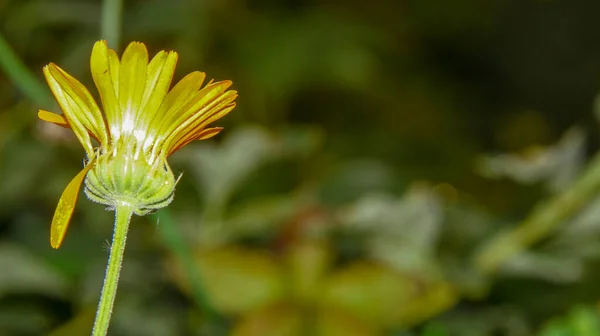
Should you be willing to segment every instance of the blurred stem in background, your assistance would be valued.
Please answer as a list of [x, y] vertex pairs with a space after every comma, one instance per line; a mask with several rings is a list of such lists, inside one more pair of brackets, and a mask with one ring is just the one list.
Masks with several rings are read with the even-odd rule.
[[41, 106], [54, 104], [53, 100], [47, 88], [25, 65], [19, 58], [2, 35], [0, 35], [0, 65], [8, 77], [14, 84], [25, 96], [36, 104]]
[[504, 263], [523, 250], [548, 236], [558, 226], [570, 217], [576, 214], [592, 199], [600, 192], [600, 153], [588, 164], [587, 168], [573, 184], [570, 188], [540, 204], [531, 212], [529, 216], [516, 227], [510, 230], [501, 232], [490, 240], [476, 253], [474, 262], [477, 269], [487, 274], [496, 272]]
[[200, 272], [194, 259], [191, 251], [185, 243], [183, 238], [175, 226], [175, 222], [167, 209], [162, 209], [154, 214], [152, 214], [150, 218], [158, 223], [158, 230], [170, 252], [178, 259], [181, 264], [188, 282], [190, 285], [193, 296], [197, 304], [207, 316], [209, 320], [213, 320], [218, 317], [217, 313], [212, 307], [206, 295], [200, 276]]
[[105, 0], [102, 7], [101, 28], [101, 34], [102, 38], [108, 42], [109, 46], [115, 49], [119, 49], [120, 42], [122, 15], [122, 0]]

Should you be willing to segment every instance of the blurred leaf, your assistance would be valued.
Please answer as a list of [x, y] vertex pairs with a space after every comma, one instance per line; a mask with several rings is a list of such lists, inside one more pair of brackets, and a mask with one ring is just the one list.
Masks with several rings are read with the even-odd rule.
[[289, 197], [279, 195], [275, 196], [252, 199], [246, 202], [238, 208], [233, 210], [227, 219], [226, 224], [221, 229], [225, 234], [229, 233], [229, 239], [261, 234], [274, 230], [286, 220], [290, 219], [298, 210], [306, 206], [306, 202], [298, 197]]
[[370, 336], [381, 335], [375, 329], [363, 323], [358, 319], [340, 311], [333, 309], [321, 309], [318, 313], [318, 319], [316, 323], [316, 330], [314, 334], [317, 336]]
[[178, 331], [182, 318], [178, 311], [174, 310], [168, 302], [161, 304], [149, 304], [147, 297], [139, 295], [127, 295], [122, 293], [119, 300], [120, 304], [115, 308], [118, 314], [114, 314], [111, 324], [111, 331], [117, 334], [132, 336], [158, 336], [182, 334]]
[[289, 247], [287, 255], [290, 274], [289, 280], [293, 299], [299, 304], [312, 304], [319, 299], [319, 286], [323, 280], [327, 271], [331, 265], [332, 260], [331, 250], [324, 242], [312, 241], [305, 241], [296, 243]]
[[368, 194], [340, 214], [342, 220], [347, 228], [351, 230], [358, 230], [369, 235], [367, 248], [373, 257], [401, 270], [426, 274], [432, 272], [435, 267], [434, 253], [437, 239], [443, 219], [442, 206], [442, 201], [430, 188], [418, 186], [409, 190], [401, 200], [388, 195], [374, 194]]
[[513, 257], [503, 264], [500, 270], [504, 275], [517, 276], [525, 276], [534, 277], [557, 283], [574, 282], [580, 280], [583, 273], [583, 264], [580, 258], [561, 255], [559, 254], [554, 255], [547, 253], [522, 252]]
[[455, 309], [435, 319], [433, 323], [442, 327], [445, 331], [447, 335], [474, 336], [494, 336], [499, 335], [522, 336], [530, 336], [532, 333], [522, 313], [522, 311], [500, 305], [494, 307], [488, 308], [478, 306], [460, 305]]
[[530, 184], [544, 180], [551, 192], [557, 192], [563, 190], [571, 184], [581, 169], [585, 159], [585, 134], [580, 128], [571, 128], [565, 133], [557, 144], [546, 148], [531, 148], [522, 155], [505, 154], [483, 157], [478, 163], [476, 167], [480, 174], [488, 178], [497, 178], [507, 177], [522, 183]]
[[8, 209], [17, 205], [19, 201], [27, 198], [36, 188], [39, 184], [39, 181], [44, 179], [44, 173], [55, 157], [54, 151], [46, 147], [40, 146], [36, 143], [22, 141], [9, 146], [3, 150], [2, 157], [2, 166], [0, 166], [0, 198], [2, 201], [0, 205], [1, 210]]
[[[333, 307], [353, 313], [358, 318], [378, 326], [391, 326], [412, 322], [411, 315], [418, 314], [413, 308], [414, 303], [425, 293], [421, 292], [416, 282], [401, 273], [372, 264], [358, 262], [333, 274], [326, 282], [323, 289], [322, 304], [328, 307]], [[432, 300], [429, 304], [433, 309], [439, 304], [446, 306], [445, 302]]]
[[50, 333], [46, 336], [67, 336], [74, 335], [87, 334], [92, 327], [94, 322], [95, 314], [95, 306], [92, 306], [87, 309], [82, 310], [69, 321], [58, 328], [55, 329]]
[[43, 331], [48, 329], [51, 323], [47, 311], [42, 307], [31, 302], [18, 302], [11, 305], [0, 305], [0, 330], [2, 331], [2, 335], [6, 335], [10, 336], [15, 335], [38, 335], [43, 334]]
[[0, 248], [0, 297], [10, 294], [18, 293], [25, 294], [37, 293], [52, 297], [62, 297], [67, 294], [69, 284], [65, 278], [55, 270], [50, 267], [42, 260], [20, 246], [8, 243], [1, 243]]
[[255, 311], [243, 317], [242, 321], [234, 328], [231, 334], [233, 336], [300, 336], [305, 334], [302, 332], [301, 315], [298, 309], [283, 305], [276, 305]]
[[600, 335], [600, 316], [596, 310], [585, 307], [577, 307], [572, 309], [568, 315], [561, 318], [553, 319], [547, 323], [539, 334], [539, 336], [593, 336]]
[[202, 186], [201, 192], [211, 204], [223, 204], [237, 187], [258, 167], [276, 154], [278, 147], [271, 135], [261, 128], [255, 127], [240, 128], [229, 134], [218, 148], [209, 144], [204, 144], [185, 151], [186, 155], [181, 157], [192, 164], [191, 173], [198, 179]]
[[433, 323], [429, 323], [425, 325], [421, 334], [421, 336], [445, 336], [449, 335], [446, 331], [446, 329], [442, 326], [444, 325]]
[[[272, 257], [259, 251], [230, 246], [219, 249], [195, 252], [195, 259], [200, 270], [200, 277], [211, 304], [221, 312], [229, 314], [238, 314], [273, 303], [282, 297], [284, 287], [282, 274]], [[181, 277], [181, 269], [173, 269], [177, 281], [185, 290], [189, 292], [189, 284]]]

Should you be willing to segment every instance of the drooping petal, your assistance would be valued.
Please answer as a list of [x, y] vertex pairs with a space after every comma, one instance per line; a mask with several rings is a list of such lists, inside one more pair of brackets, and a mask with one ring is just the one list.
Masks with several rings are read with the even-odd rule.
[[117, 130], [113, 130], [114, 125], [118, 125], [120, 119], [121, 111], [117, 95], [119, 88], [119, 78], [120, 64], [119, 59], [115, 51], [108, 48], [106, 41], [102, 40], [94, 44], [90, 61], [90, 66], [93, 79], [96, 86], [99, 92], [110, 133], [113, 138], [118, 138], [119, 134], [114, 134]]
[[102, 113], [88, 90], [78, 81], [56, 65], [52, 63], [42, 69], [48, 83], [62, 110], [67, 121], [86, 150], [89, 156], [93, 156], [93, 147], [88, 132], [92, 133], [100, 141], [102, 146], [108, 145], [108, 136]]
[[217, 135], [224, 127], [215, 127], [213, 128], [202, 129], [197, 132], [193, 132], [180, 139], [177, 143], [175, 143], [169, 151], [167, 156], [169, 156], [175, 152], [179, 149], [185, 146], [191, 142], [197, 140], [205, 140], [213, 137]]
[[75, 176], [67, 186], [63, 192], [58, 202], [58, 204], [53, 217], [50, 233], [50, 244], [55, 249], [59, 248], [63, 241], [78, 198], [80, 189], [83, 181], [88, 171], [92, 168], [96, 160], [92, 160], [88, 165]]
[[[49, 122], [62, 127], [67, 128], [71, 128], [71, 127], [65, 117], [62, 116], [54, 113], [43, 110], [39, 110], [38, 113], [38, 118], [44, 121]], [[101, 143], [99, 139], [91, 132], [89, 132], [89, 135], [93, 137], [98, 143]]]
[[[70, 97], [82, 113], [75, 116], [83, 124], [94, 137], [102, 141], [101, 145], [106, 145], [108, 140], [105, 122], [102, 114], [95, 100], [85, 86], [72, 76], [59, 67], [51, 63], [44, 69], [46, 76], [51, 76], [60, 85], [62, 90]], [[67, 122], [73, 117], [68, 114], [65, 115]]]
[[141, 113], [142, 99], [146, 85], [146, 78], [148, 66], [148, 53], [144, 44], [137, 42], [131, 42], [125, 50], [122, 56], [119, 77], [118, 98], [122, 114], [117, 124], [111, 126], [111, 128], [120, 127], [123, 134], [132, 134], [136, 127], [135, 123], [137, 116]]
[[62, 127], [69, 128], [70, 128], [70, 126], [65, 118], [61, 115], [47, 111], [43, 110], [39, 110], [38, 113], [38, 118], [44, 121], [49, 122]]

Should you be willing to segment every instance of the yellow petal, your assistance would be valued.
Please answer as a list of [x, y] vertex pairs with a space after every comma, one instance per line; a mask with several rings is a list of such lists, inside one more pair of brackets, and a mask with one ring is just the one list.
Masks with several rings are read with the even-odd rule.
[[132, 132], [135, 127], [135, 121], [140, 111], [146, 83], [146, 77], [148, 65], [148, 53], [144, 44], [137, 42], [131, 42], [122, 55], [119, 77], [118, 99], [120, 104], [122, 114], [122, 118], [119, 124], [126, 132]]
[[65, 118], [61, 115], [47, 111], [43, 110], [39, 110], [38, 113], [38, 118], [44, 121], [49, 122], [62, 127], [69, 128], [70, 128], [70, 126]]
[[95, 160], [92, 160], [84, 169], [79, 172], [75, 178], [67, 185], [60, 198], [52, 220], [50, 236], [50, 244], [55, 249], [59, 248], [64, 238], [78, 198], [81, 185], [87, 173], [95, 164]]
[[146, 84], [142, 101], [142, 106], [139, 110], [144, 112], [139, 114], [135, 124], [137, 129], [143, 129], [148, 130], [152, 121], [157, 113], [168, 92], [171, 83], [178, 57], [177, 53], [161, 51], [152, 59], [148, 65]]
[[158, 93], [161, 101], [165, 97], [168, 91], [173, 74], [177, 59], [177, 53], [173, 52], [159, 51], [148, 64], [147, 70], [148, 74], [145, 87], [142, 101], [147, 105], [155, 105], [148, 102], [152, 99], [157, 99], [157, 97], [153, 97]]
[[205, 78], [205, 74], [199, 71], [195, 71], [187, 75], [182, 79], [170, 90], [162, 104], [158, 113], [162, 118], [156, 120], [152, 127], [156, 129], [160, 133], [160, 127], [169, 124], [165, 119], [179, 114], [179, 111], [183, 109], [194, 98], [195, 98]]
[[119, 74], [120, 66], [119, 59], [115, 51], [108, 48], [106, 41], [102, 40], [94, 44], [90, 61], [90, 66], [93, 79], [96, 86], [99, 92], [109, 128], [112, 136], [114, 125], [118, 125], [120, 119], [121, 111], [117, 97], [117, 93], [119, 88]]

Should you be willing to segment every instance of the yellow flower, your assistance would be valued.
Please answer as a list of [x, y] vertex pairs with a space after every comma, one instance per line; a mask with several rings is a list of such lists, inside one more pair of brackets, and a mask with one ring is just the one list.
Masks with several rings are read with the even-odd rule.
[[84, 85], [53, 63], [44, 67], [43, 71], [50, 88], [63, 111], [62, 115], [40, 110], [38, 115], [40, 119], [65, 127], [70, 127], [85, 149], [87, 156], [83, 170], [68, 184], [59, 201], [52, 221], [50, 243], [55, 249], [61, 245], [74, 209], [81, 185], [85, 179], [85, 194], [93, 201], [115, 208], [119, 205], [126, 205], [134, 209], [134, 213], [141, 215], [168, 205], [172, 200], [176, 181], [166, 158], [193, 140], [207, 139], [219, 133], [220, 127], [206, 128], [206, 126], [224, 116], [235, 107], [236, 91], [226, 90], [232, 85], [230, 81], [210, 82], [204, 87], [205, 74], [201, 72], [190, 72], [169, 91], [177, 60], [177, 52], [161, 51], [150, 60], [144, 43], [133, 42], [127, 47], [120, 61], [116, 52], [108, 48], [105, 41], [98, 41], [93, 48], [91, 58], [91, 73], [101, 99], [103, 112]]

